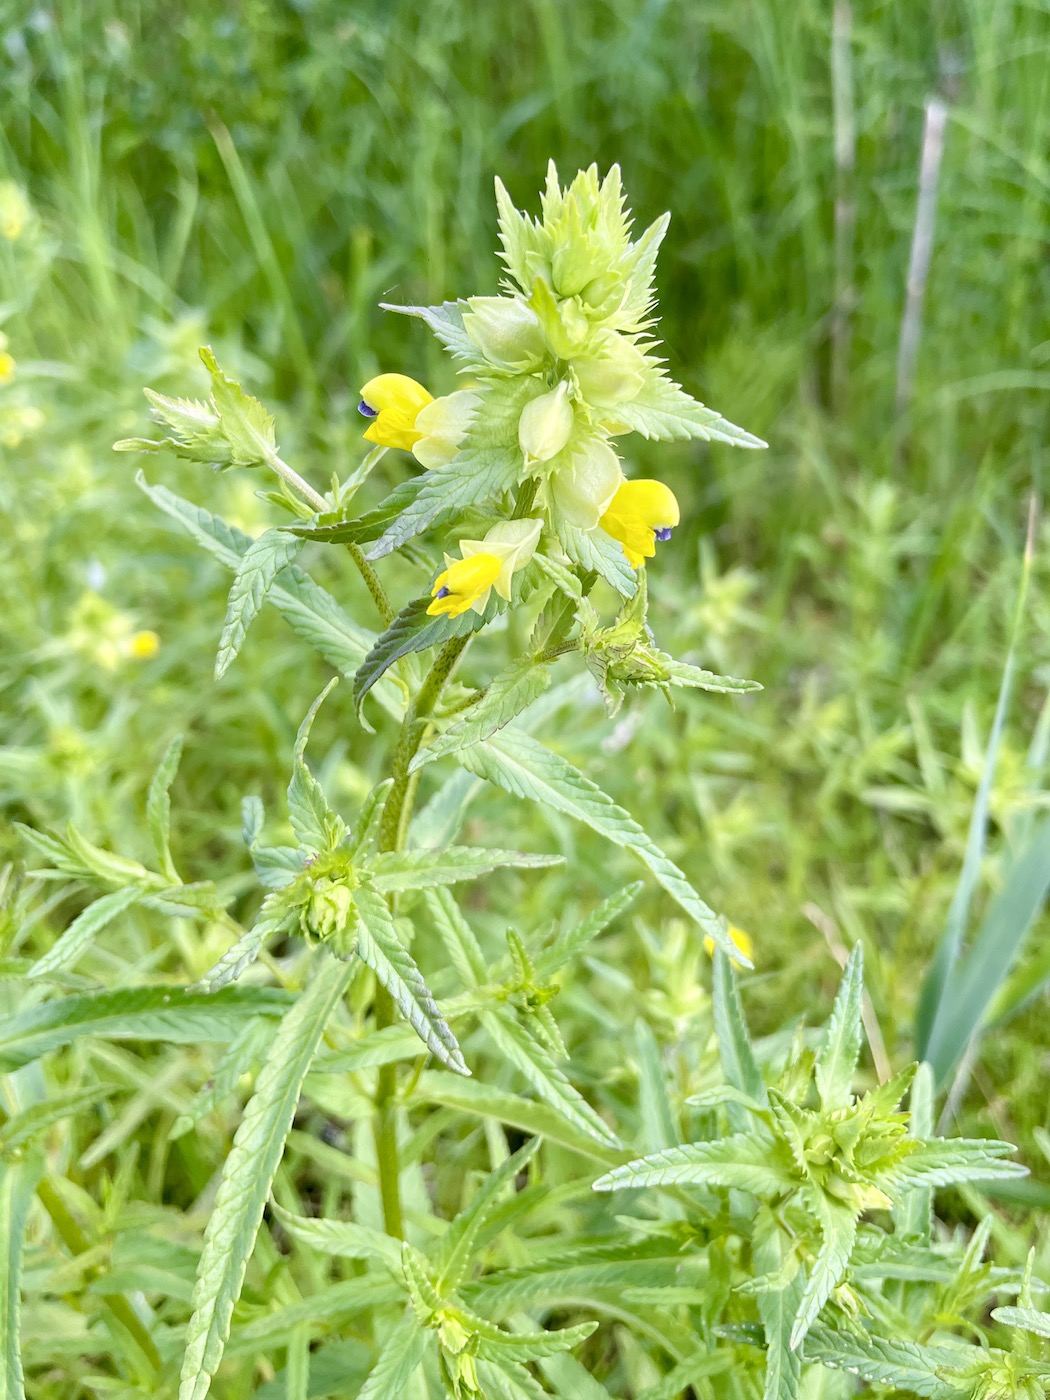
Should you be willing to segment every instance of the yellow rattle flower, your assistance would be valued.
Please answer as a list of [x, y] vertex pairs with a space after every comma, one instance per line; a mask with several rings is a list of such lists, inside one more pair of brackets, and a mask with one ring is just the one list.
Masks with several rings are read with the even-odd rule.
[[380, 446], [410, 451], [424, 435], [415, 425], [419, 414], [433, 399], [429, 392], [416, 381], [407, 376], [395, 373], [388, 373], [373, 377], [361, 390], [360, 413], [371, 421], [364, 435], [366, 439]]
[[636, 569], [655, 554], [657, 541], [664, 542], [670, 538], [672, 528], [678, 525], [680, 518], [678, 503], [672, 491], [660, 481], [642, 479], [622, 482], [599, 522], [600, 527], [621, 544], [629, 564]]
[[[727, 932], [732, 942], [749, 962], [754, 962], [754, 948], [753, 941], [746, 931], [730, 923], [727, 926]], [[704, 937], [704, 947], [709, 956], [713, 956], [715, 951], [715, 942], [709, 935]]]
[[513, 575], [530, 561], [536, 549], [542, 526], [540, 519], [500, 521], [490, 529], [483, 540], [460, 540], [459, 545], [461, 558], [457, 560], [445, 554], [446, 569], [437, 576], [432, 589], [432, 601], [426, 610], [431, 616], [447, 615], [454, 618], [471, 609], [480, 614], [485, 610], [492, 587], [507, 601], [511, 600]]

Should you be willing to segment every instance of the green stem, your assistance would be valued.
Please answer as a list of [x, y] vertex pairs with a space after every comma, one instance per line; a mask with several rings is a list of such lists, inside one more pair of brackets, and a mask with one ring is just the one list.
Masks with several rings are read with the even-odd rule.
[[368, 561], [360, 546], [351, 542], [346, 547], [365, 583], [381, 618], [384, 628], [389, 626], [396, 615], [383, 586], [376, 572]]
[[[430, 716], [450, 675], [470, 637], [451, 638], [441, 649], [404, 717], [393, 758], [393, 784], [385, 802], [380, 822], [378, 845], [380, 851], [393, 852], [403, 847], [416, 784], [408, 769], [422, 740]], [[397, 1136], [397, 1065], [387, 1064], [378, 1069], [375, 1102], [374, 1135], [385, 1229], [392, 1237], [403, 1238], [403, 1218], [400, 1196], [400, 1166]], [[392, 1025], [395, 1018], [394, 1000], [385, 987], [377, 986], [374, 1004], [374, 1016], [377, 1029]]]

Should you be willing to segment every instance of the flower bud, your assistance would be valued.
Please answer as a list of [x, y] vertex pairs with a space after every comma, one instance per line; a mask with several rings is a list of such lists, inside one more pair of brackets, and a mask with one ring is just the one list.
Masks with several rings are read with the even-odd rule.
[[463, 317], [464, 330], [491, 365], [523, 372], [535, 368], [546, 358], [547, 349], [539, 319], [525, 301], [518, 297], [473, 297], [468, 299], [469, 310]]
[[573, 454], [569, 465], [558, 470], [551, 479], [551, 495], [556, 514], [567, 524], [585, 530], [594, 528], [609, 506], [623, 479], [619, 458], [604, 439], [595, 437], [586, 442]]
[[568, 384], [563, 381], [556, 389], [538, 397], [525, 406], [519, 419], [518, 438], [527, 466], [548, 461], [560, 452], [569, 440], [574, 422], [573, 410], [568, 397]]

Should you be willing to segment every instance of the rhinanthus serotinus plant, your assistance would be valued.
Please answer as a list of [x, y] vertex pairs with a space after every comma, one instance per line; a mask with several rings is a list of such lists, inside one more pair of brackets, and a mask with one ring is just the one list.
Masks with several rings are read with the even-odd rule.
[[[145, 1296], [105, 1293], [106, 1317], [135, 1345], [123, 1394], [174, 1395], [199, 1400], [242, 1364], [229, 1395], [249, 1393], [246, 1360], [264, 1359], [278, 1394], [518, 1400], [634, 1395], [739, 1400], [848, 1395], [858, 1376], [876, 1392], [960, 1399], [1045, 1393], [1050, 1367], [1037, 1351], [1049, 1329], [1031, 1278], [982, 1263], [987, 1224], [965, 1248], [930, 1213], [935, 1187], [1017, 1175], [1007, 1143], [934, 1138], [926, 1068], [854, 1092], [861, 1041], [861, 958], [855, 949], [827, 1028], [750, 1041], [732, 965], [750, 965], [750, 939], [718, 917], [637, 821], [533, 731], [596, 684], [614, 711], [629, 688], [752, 691], [753, 683], [712, 674], [662, 653], [647, 623], [646, 569], [680, 520], [679, 504], [666, 484], [629, 475], [618, 447], [629, 434], [763, 446], [682, 391], [656, 356], [653, 275], [666, 216], [634, 240], [615, 167], [601, 183], [593, 167], [562, 189], [551, 166], [539, 221], [517, 211], [496, 183], [506, 280], [501, 295], [395, 310], [423, 319], [453, 356], [464, 386], [440, 397], [396, 370], [379, 374], [360, 389], [366, 456], [323, 496], [278, 455], [273, 419], [202, 351], [212, 386], [208, 403], [146, 392], [167, 439], [117, 444], [234, 468], [271, 469], [283, 522], [254, 539], [156, 484], [142, 489], [234, 575], [215, 670], [226, 672], [265, 600], [352, 685], [360, 749], [372, 764], [386, 726], [395, 726], [386, 766], [356, 812], [337, 812], [305, 754], [322, 693], [299, 728], [286, 804], [293, 844], [272, 844], [260, 799], [244, 799], [242, 832], [262, 896], [250, 927], [239, 924], [214, 883], [183, 880], [170, 845], [168, 792], [180, 757], [177, 739], [162, 760], [146, 804], [154, 868], [97, 847], [78, 832], [26, 833], [51, 870], [101, 893], [27, 975], [63, 988], [91, 938], [133, 904], [200, 924], [219, 957], [188, 990], [154, 986], [72, 997], [16, 1014], [5, 1045], [66, 1043], [62, 1017], [118, 1035], [229, 1044], [216, 1069], [175, 1126], [188, 1133], [250, 1073], [255, 1082], [213, 1200], [187, 1318]], [[505, 949], [491, 947], [452, 890], [501, 869], [520, 882], [559, 858], [456, 840], [485, 783], [581, 823], [640, 859], [715, 958], [712, 997], [700, 991], [682, 921], [666, 924], [688, 995], [690, 1036], [661, 1048], [648, 1024], [612, 1028], [639, 1079], [634, 1109], [593, 1073], [581, 1091], [554, 1011], [560, 976], [628, 908], [641, 886], [610, 890], [578, 923], [507, 931]], [[312, 1148], [326, 1173], [319, 1217], [295, 1212], [282, 1158], [300, 1098], [347, 1130]], [[345, 548], [367, 586], [371, 616], [360, 623], [295, 563], [309, 541]], [[520, 639], [495, 675], [452, 677], [472, 635], [515, 612], [502, 637]], [[372, 510], [358, 510], [359, 492], [386, 451], [410, 454], [417, 470]], [[273, 1291], [238, 1303], [253, 1251], [272, 1261]], [[994, 1314], [1013, 1346], [993, 1346], [979, 1320], [994, 1294], [1018, 1298]], [[370, 696], [381, 731], [368, 738], [362, 707]], [[396, 612], [387, 588], [412, 598]], [[58, 1223], [62, 1200], [41, 1196]]]

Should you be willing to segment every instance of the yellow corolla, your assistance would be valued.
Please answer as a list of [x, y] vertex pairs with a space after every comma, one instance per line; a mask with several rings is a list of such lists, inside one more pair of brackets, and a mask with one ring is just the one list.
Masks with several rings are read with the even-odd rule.
[[[753, 941], [746, 931], [729, 922], [727, 929], [729, 937], [735, 946], [750, 963], [754, 958], [754, 950]], [[715, 944], [713, 938], [705, 935], [704, 942], [705, 951], [712, 957], [715, 951]]]
[[672, 491], [659, 481], [643, 479], [623, 482], [599, 521], [599, 526], [620, 543], [631, 566], [637, 568], [656, 553], [656, 542], [669, 540], [672, 528], [678, 525], [680, 517], [678, 503]]
[[380, 446], [411, 451], [424, 434], [415, 425], [421, 411], [432, 402], [432, 396], [421, 384], [407, 376], [395, 373], [386, 373], [375, 377], [363, 386], [358, 411], [371, 421], [364, 435], [366, 439]]
[[445, 554], [446, 568], [437, 576], [432, 589], [432, 600], [427, 609], [428, 615], [457, 617], [469, 609], [479, 613], [484, 612], [492, 587], [507, 601], [511, 601], [513, 575], [530, 561], [535, 551], [542, 527], [540, 519], [499, 521], [490, 529], [483, 540], [461, 540], [459, 544], [461, 556], [458, 560]]

